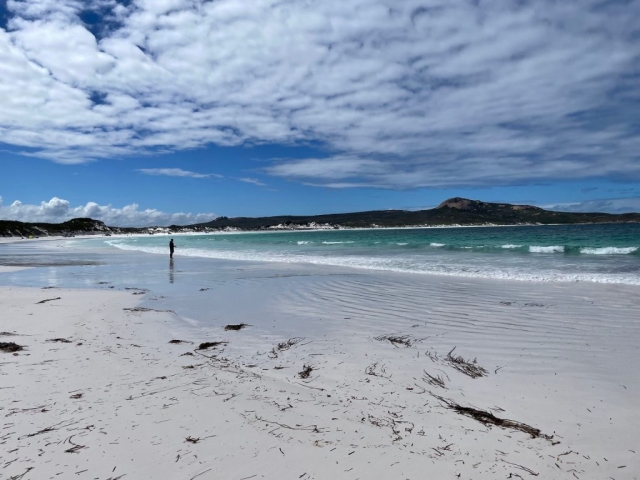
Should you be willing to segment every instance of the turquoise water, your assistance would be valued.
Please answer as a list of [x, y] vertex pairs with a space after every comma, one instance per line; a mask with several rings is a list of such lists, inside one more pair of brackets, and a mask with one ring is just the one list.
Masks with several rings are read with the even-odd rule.
[[[296, 262], [428, 274], [438, 274], [536, 281], [586, 281], [608, 283], [640, 284], [640, 224], [607, 225], [402, 229], [303, 231], [245, 233], [225, 233], [202, 235], [174, 235], [177, 260], [180, 256], [273, 262]], [[79, 241], [83, 244], [163, 255], [168, 255], [168, 237], [156, 235], [124, 237]]]

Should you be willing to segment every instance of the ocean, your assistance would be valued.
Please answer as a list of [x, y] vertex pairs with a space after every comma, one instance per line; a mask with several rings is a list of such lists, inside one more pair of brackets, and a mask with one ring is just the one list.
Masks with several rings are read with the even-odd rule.
[[[576, 281], [640, 285], [640, 224], [598, 224], [598, 225], [430, 228], [252, 232], [248, 233], [221, 233], [201, 235], [173, 235], [176, 245], [176, 258], [190, 257], [267, 262], [300, 263], [339, 266], [373, 270], [528, 281], [557, 282], [571, 282]], [[113, 248], [168, 256], [168, 237], [164, 235], [144, 235], [68, 241], [68, 245]]]

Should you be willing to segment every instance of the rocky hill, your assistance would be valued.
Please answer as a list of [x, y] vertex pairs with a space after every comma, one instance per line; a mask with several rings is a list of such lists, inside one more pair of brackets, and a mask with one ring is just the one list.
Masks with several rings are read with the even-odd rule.
[[87, 234], [95, 234], [118, 233], [122, 229], [108, 227], [103, 222], [87, 218], [76, 218], [59, 224], [45, 223], [27, 223], [16, 221], [0, 220], [0, 236], [7, 237], [24, 237], [57, 236], [69, 236]]
[[640, 222], [640, 214], [574, 213], [550, 211], [537, 207], [526, 205], [515, 205], [503, 203], [490, 203], [457, 197], [446, 200], [434, 209], [416, 211], [388, 210], [307, 216], [241, 217], [230, 218], [222, 217], [198, 226], [217, 230], [226, 228], [244, 230], [334, 227], [354, 228], [361, 227], [444, 226], [451, 225], [521, 225], [554, 224], [607, 223], [623, 223]]
[[100, 221], [84, 218], [75, 219], [59, 224], [35, 223], [25, 223], [13, 221], [0, 221], [0, 236], [12, 236], [33, 237], [60, 235], [66, 236], [94, 234], [139, 233], [147, 234], [191, 232], [209, 232], [235, 230], [245, 231], [264, 230], [320, 229], [431, 226], [531, 225], [551, 224], [622, 223], [640, 223], [640, 213], [617, 214], [597, 213], [576, 213], [549, 211], [535, 206], [500, 203], [491, 203], [456, 197], [444, 201], [436, 208], [418, 211], [388, 210], [306, 216], [236, 217], [235, 218], [221, 217], [207, 223], [185, 226], [130, 228], [109, 227]]

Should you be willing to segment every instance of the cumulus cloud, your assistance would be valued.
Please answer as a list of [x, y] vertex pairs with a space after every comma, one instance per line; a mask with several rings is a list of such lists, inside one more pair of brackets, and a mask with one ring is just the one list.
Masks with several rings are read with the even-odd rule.
[[265, 143], [321, 145], [329, 158], [275, 159], [265, 173], [306, 183], [336, 187], [365, 186], [399, 188], [510, 184], [561, 178], [640, 178], [638, 119], [640, 92], [637, 87], [639, 59], [636, 20], [640, 15], [640, 0], [563, 2], [540, 0], [535, 2], [443, 0], [326, 0], [322, 2], [255, 0], [249, 5], [245, 0], [7, 0], [8, 22], [0, 30], [0, 78], [11, 80], [0, 82], [0, 142], [24, 148], [23, 153], [66, 163], [196, 148], [211, 144], [230, 146]]
[[157, 176], [184, 177], [193, 178], [208, 178], [213, 177], [218, 178], [222, 178], [222, 175], [216, 174], [205, 174], [188, 171], [178, 168], [145, 168], [136, 170], [146, 175]]
[[102, 221], [111, 226], [133, 226], [137, 227], [152, 226], [186, 225], [211, 221], [217, 216], [212, 213], [169, 213], [154, 209], [145, 209], [141, 210], [136, 203], [119, 208], [108, 205], [100, 205], [94, 202], [89, 202], [85, 205], [73, 207], [69, 201], [55, 197], [48, 201], [42, 201], [39, 205], [31, 204], [25, 204], [17, 200], [8, 205], [4, 205], [0, 196], [0, 218], [8, 220], [14, 220], [26, 222], [36, 222], [59, 223], [75, 218], [87, 217]]

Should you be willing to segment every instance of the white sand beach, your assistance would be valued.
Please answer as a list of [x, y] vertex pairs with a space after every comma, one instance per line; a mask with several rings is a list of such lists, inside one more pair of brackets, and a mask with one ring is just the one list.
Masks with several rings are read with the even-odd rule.
[[[640, 475], [639, 411], [640, 375], [636, 367], [640, 352], [640, 291], [634, 286], [573, 283], [557, 284], [378, 273], [346, 269], [219, 262], [220, 276], [198, 289], [192, 284], [180, 286], [181, 270], [194, 270], [179, 263], [169, 274], [167, 288], [105, 281], [98, 267], [81, 279], [93, 288], [42, 288], [43, 278], [26, 287], [13, 277], [0, 288], [0, 342], [14, 342], [25, 350], [0, 353], [0, 479], [306, 479], [498, 479], [502, 478], [589, 479], [637, 479]], [[249, 324], [240, 330], [224, 330], [225, 324]], [[202, 342], [224, 342], [205, 349], [198, 348]], [[0, 279], [23, 273], [3, 270]]]

